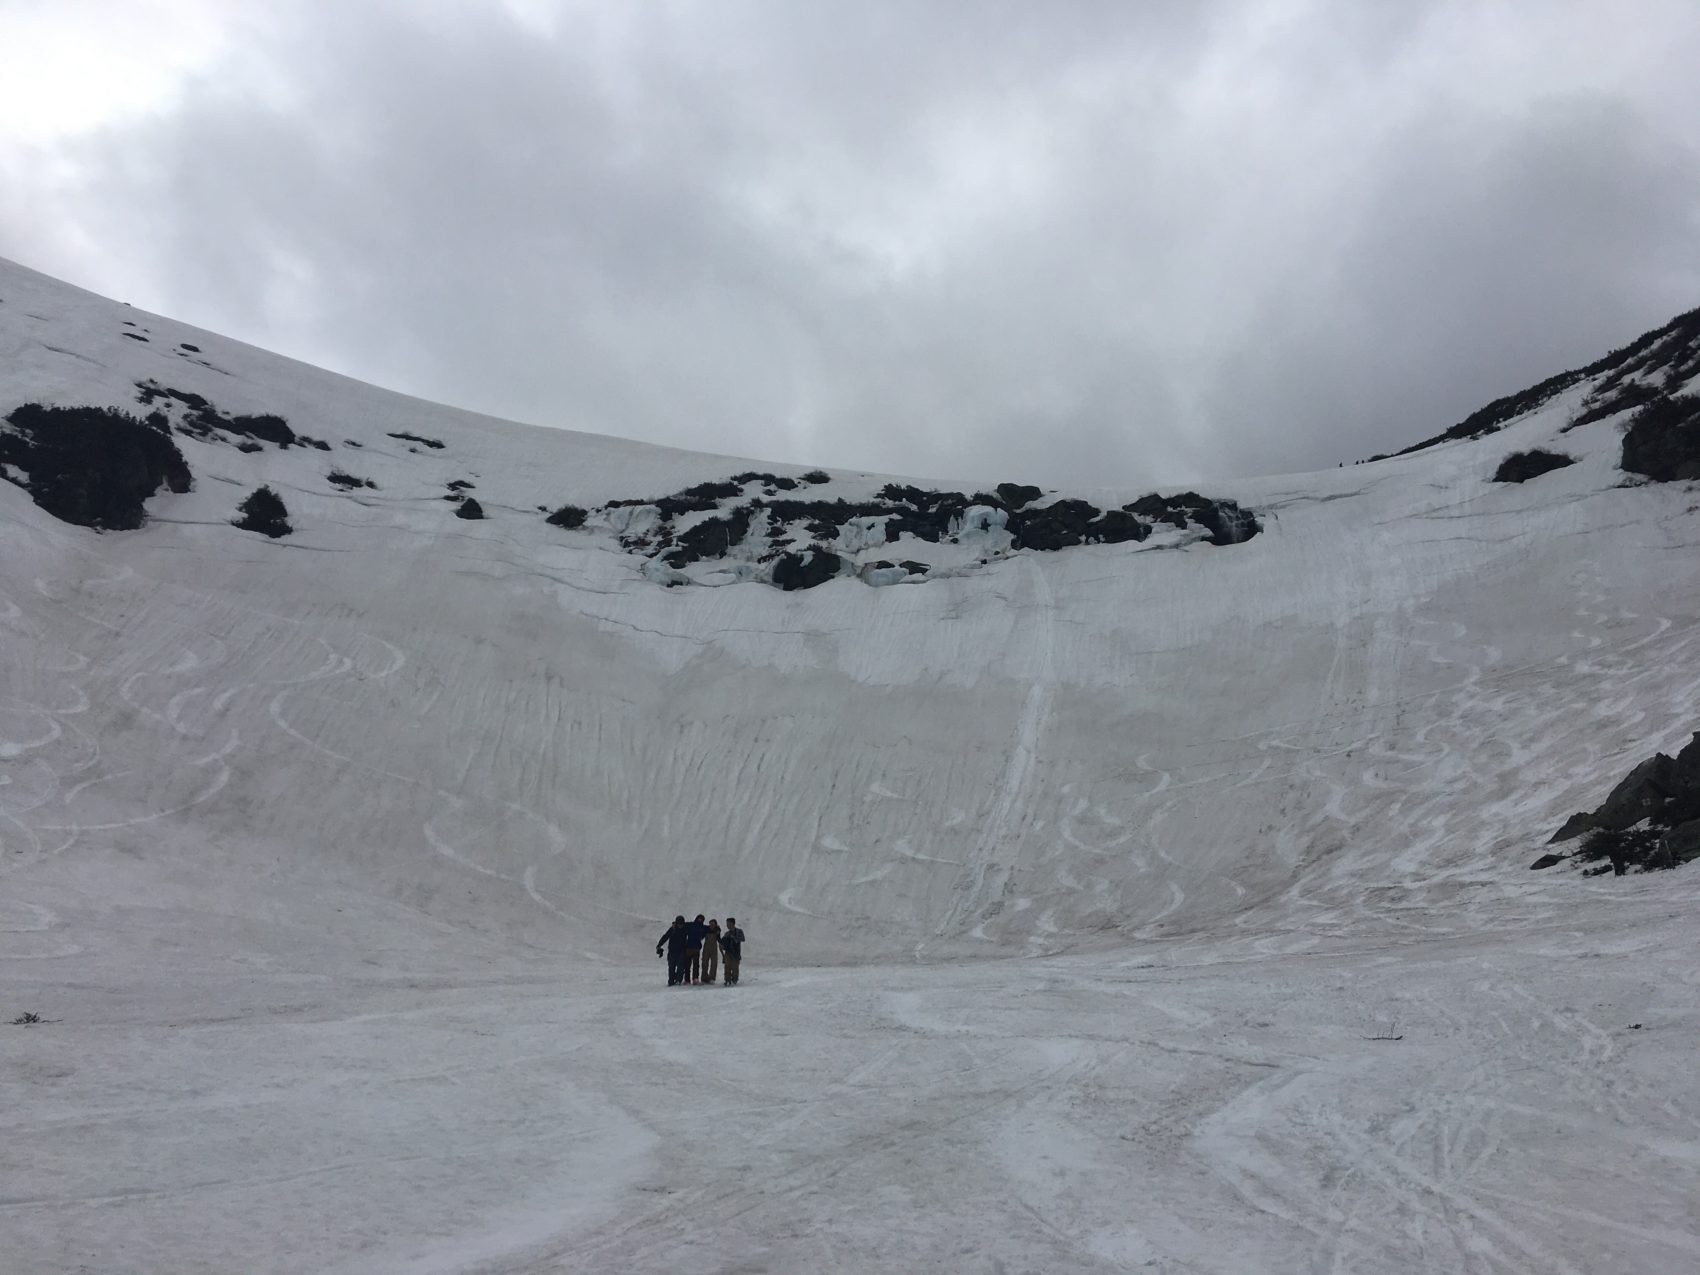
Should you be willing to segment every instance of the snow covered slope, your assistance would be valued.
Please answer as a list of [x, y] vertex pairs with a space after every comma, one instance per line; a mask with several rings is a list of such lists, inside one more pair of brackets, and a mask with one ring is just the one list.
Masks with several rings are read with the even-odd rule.
[[[771, 1081], [799, 1104], [825, 1085], [831, 1139], [871, 1136], [890, 1108], [853, 1116], [861, 1077], [932, 1096], [926, 1127], [1011, 1097], [998, 1131], [969, 1136], [909, 1186], [1005, 1155], [997, 1186], [1045, 1224], [1007, 1247], [965, 1222], [963, 1269], [1363, 1269], [1594, 1269], [1582, 1240], [1546, 1247], [1432, 1164], [1429, 1220], [1371, 1244], [1331, 1210], [1328, 1167], [1299, 1199], [1310, 1159], [1251, 1144], [1264, 1110], [1303, 1142], [1322, 1089], [1243, 1089], [1231, 1059], [1285, 1069], [1309, 1037], [1212, 1053], [1188, 1130], [1129, 1149], [1079, 1126], [1056, 1094], [1127, 1054], [1083, 1043], [1127, 1004], [1104, 971], [1136, 960], [1221, 971], [1215, 991], [1144, 988], [1137, 1014], [1167, 1016], [1152, 1066], [1202, 1048], [1192, 1036], [1268, 1016], [1238, 983], [1258, 970], [1304, 1004], [1363, 975], [1362, 953], [1421, 943], [1419, 1015], [1471, 995], [1502, 1016], [1544, 960], [1634, 941], [1639, 916], [1693, 916], [1694, 873], [1602, 883], [1525, 869], [1554, 827], [1654, 749], [1676, 749], [1700, 723], [1700, 500], [1685, 483], [1625, 485], [1621, 412], [1568, 429], [1607, 374], [1582, 377], [1489, 435], [1319, 474], [1219, 484], [1207, 496], [1254, 512], [1262, 534], [1214, 545], [1195, 522], [1120, 543], [1021, 549], [995, 516], [937, 541], [839, 543], [845, 573], [790, 592], [718, 561], [667, 574], [608, 502], [659, 497], [746, 471], [797, 479], [797, 470], [490, 420], [386, 392], [116, 304], [0, 264], [0, 418], [27, 403], [191, 414], [196, 395], [227, 416], [274, 414], [328, 448], [261, 444], [232, 431], [174, 432], [194, 486], [151, 496], [139, 530], [98, 532], [58, 520], [11, 482], [0, 491], [0, 960], [20, 1008], [100, 1024], [71, 1057], [43, 1044], [11, 1074], [35, 1160], [6, 1164], [0, 1225], [41, 1270], [329, 1269], [533, 1269], [663, 1269], [705, 1233], [635, 1207], [690, 1096], [637, 1083], [651, 1053], [687, 1066], [704, 1032], [768, 1033], [785, 1017], [776, 1008], [670, 1024], [615, 1002], [655, 975], [646, 950], [675, 911], [736, 914], [752, 936], [752, 967], [877, 963], [894, 999], [858, 1011], [855, 971], [795, 975], [797, 988], [851, 1014], [798, 1023], [798, 1036], [839, 1033], [866, 1073], [760, 1055]], [[742, 1200], [762, 1237], [741, 1269], [900, 1269], [932, 1206], [890, 1200], [835, 1250], [794, 1239], [847, 1225], [817, 1164], [793, 1195]], [[362, 1015], [402, 1019], [418, 1010], [440, 1030], [495, 1034], [518, 1070], [452, 1109], [361, 1089]], [[1190, 1154], [1213, 1166], [1226, 1240], [1212, 1248], [1177, 1196], [1137, 1225], [1081, 1181], [1176, 1172]], [[932, 1000], [934, 957], [1061, 956], [1022, 967], [1006, 1035]], [[370, 1075], [448, 1086], [486, 1064], [479, 1049], [393, 1033], [371, 1054]], [[263, 1018], [223, 1062], [180, 1035], [106, 1073], [114, 1033]], [[265, 1204], [213, 1205], [249, 1146], [284, 1147]], [[1676, 1101], [1665, 1200], [1697, 1178], [1693, 1076]], [[749, 1113], [759, 1172], [784, 1175], [803, 1114]], [[1688, 1215], [1636, 1230], [1649, 1271], [1699, 1259]], [[1436, 966], [1496, 934], [1514, 936], [1519, 983]], [[240, 502], [262, 483], [282, 496], [295, 531], [274, 540], [230, 525]], [[111, 1259], [119, 1224], [96, 1214], [129, 1190], [147, 1195], [146, 1250]], [[1409, 1168], [1357, 1156], [1365, 1225], [1415, 1205], [1375, 1193]], [[395, 1166], [488, 1138], [478, 1172], [414, 1178]], [[1537, 447], [1577, 461], [1520, 484], [1491, 481], [1502, 459]], [[350, 1162], [410, 1185], [347, 1195], [316, 1176]], [[810, 497], [871, 502], [891, 478], [835, 472]], [[556, 1031], [587, 1041], [635, 1031], [624, 1050], [595, 1047], [574, 1085]], [[1692, 961], [1675, 987], [1676, 1054], [1696, 1043]], [[290, 1254], [291, 1207], [325, 1211], [325, 1246]], [[1354, 1043], [1322, 1071], [1369, 1096], [1371, 1056]], [[1491, 1126], [1440, 1135], [1438, 1156], [1488, 1156]], [[1384, 1109], [1329, 1109], [1337, 1155]], [[1355, 1041], [1400, 984], [1391, 971], [1344, 1035]], [[900, 1141], [878, 1144], [866, 1203], [891, 1181]], [[947, 975], [964, 995], [995, 996], [999, 980], [972, 967]], [[571, 1149], [527, 1142], [533, 1122], [585, 1132]], [[1047, 492], [1116, 510], [1143, 491]], [[1138, 1103], [1184, 1104], [1146, 1066]], [[129, 1090], [137, 1074], [172, 1091], [157, 1109]], [[172, 1236], [172, 1198], [194, 1201], [196, 1225]], [[550, 1009], [565, 978], [604, 986]], [[1541, 1218], [1574, 1203], [1569, 1183], [1543, 1195]], [[544, 520], [563, 504], [590, 511], [574, 530]], [[1270, 1243], [1267, 1266], [1233, 1264], [1246, 1243]], [[970, 494], [1017, 475], [977, 474], [949, 488]], [[321, 1068], [355, 1089], [301, 1090]], [[867, 1048], [874, 1019], [910, 1035]], [[272, 1083], [292, 1095], [273, 1120], [262, 1095]], [[166, 1112], [211, 1123], [164, 1136]], [[53, 1086], [53, 1067], [81, 1069], [74, 1092]], [[373, 1149], [329, 1150], [353, 1126]], [[1630, 1199], [1652, 1171], [1620, 1165]], [[1583, 1031], [1545, 1007], [1542, 1032]], [[1496, 1077], [1529, 1060], [1498, 1048]], [[1481, 1023], [1452, 1021], [1461, 1050]], [[148, 382], [179, 395], [138, 403]]]
[[[748, 464], [482, 419], [382, 392], [103, 301], [9, 266], [2, 281], [4, 401], [135, 408], [139, 382], [205, 396], [226, 413], [273, 413], [332, 447], [239, 451], [228, 441], [175, 436], [196, 476], [192, 493], [154, 497], [143, 530], [100, 535], [55, 521], [3, 486], [10, 688], [11, 859], [102, 853], [113, 842], [217, 844], [220, 855], [352, 875], [441, 919], [545, 943], [630, 941], [682, 906], [762, 913], [769, 938], [797, 957], [913, 955], [959, 939], [1042, 952], [1094, 933], [1180, 933], [1302, 895], [1322, 915], [1361, 910], [1371, 881], [1407, 908], [1460, 873], [1520, 869], [1526, 848], [1628, 763], [1695, 727], [1696, 519], [1686, 490], [1623, 487], [1613, 418], [1559, 436], [1586, 391], [1579, 385], [1492, 438], [1318, 475], [1234, 485], [1268, 530], [1241, 545], [1089, 545], [1058, 553], [1010, 552], [970, 574], [877, 590], [847, 577], [807, 590], [660, 588], [609, 537], [548, 526], [538, 509], [678, 490]], [[297, 531], [275, 543], [231, 527], [239, 499], [263, 482], [283, 495]], [[1488, 481], [1505, 453], [1557, 441], [1581, 462], [1521, 486]], [[469, 481], [487, 520], [457, 519], [445, 483]], [[835, 494], [870, 497], [882, 477], [834, 475]], [[336, 470], [377, 484], [344, 491], [326, 480]]]

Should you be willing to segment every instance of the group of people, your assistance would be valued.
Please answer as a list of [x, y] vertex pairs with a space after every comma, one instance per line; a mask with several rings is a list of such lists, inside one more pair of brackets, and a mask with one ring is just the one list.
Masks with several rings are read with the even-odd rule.
[[656, 948], [657, 957], [666, 955], [668, 967], [668, 985], [715, 984], [720, 962], [724, 959], [724, 984], [735, 985], [738, 981], [744, 932], [737, 926], [735, 918], [729, 916], [724, 931], [717, 919], [706, 921], [703, 914], [688, 923], [681, 914], [663, 935]]

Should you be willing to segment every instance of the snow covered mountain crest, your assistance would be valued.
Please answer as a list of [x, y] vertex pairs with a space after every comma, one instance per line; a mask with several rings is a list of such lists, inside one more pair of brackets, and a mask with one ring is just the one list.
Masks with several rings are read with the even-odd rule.
[[[1202, 539], [1215, 546], [1242, 543], [1261, 529], [1255, 515], [1230, 501], [1214, 501], [1190, 492], [1167, 497], [1154, 493], [1107, 512], [1080, 498], [1046, 498], [1039, 488], [1002, 482], [995, 492], [944, 492], [887, 482], [872, 500], [797, 496], [799, 487], [828, 487], [833, 476], [815, 469], [796, 476], [746, 471], [657, 498], [612, 498], [589, 510], [571, 504], [535, 510], [549, 526], [598, 534], [637, 557], [642, 578], [668, 586], [759, 581], [790, 591], [851, 574], [872, 585], [925, 580], [974, 570], [1015, 550], [1053, 551], [1085, 544], [1142, 544], [1171, 548]], [[301, 446], [331, 453], [338, 445], [294, 431], [281, 415], [226, 414], [201, 393], [138, 380], [136, 400], [150, 410], [144, 420], [113, 408], [21, 405], [4, 418], [9, 429], [0, 436], [0, 474], [32, 494], [37, 504], [63, 520], [99, 530], [133, 529], [142, 525], [144, 500], [165, 486], [178, 495], [191, 490], [191, 470], [173, 437], [249, 454]], [[278, 537], [293, 533], [284, 501], [268, 486], [250, 495], [234, 525]], [[454, 516], [468, 521], [489, 517], [464, 477], [443, 483], [440, 498], [458, 505]], [[379, 491], [379, 483], [331, 464], [322, 481], [346, 493]], [[406, 443], [410, 454], [446, 449], [441, 439], [389, 430], [384, 437]], [[246, 507], [257, 500], [267, 511], [260, 523]], [[367, 444], [351, 436], [339, 448], [364, 450]]]

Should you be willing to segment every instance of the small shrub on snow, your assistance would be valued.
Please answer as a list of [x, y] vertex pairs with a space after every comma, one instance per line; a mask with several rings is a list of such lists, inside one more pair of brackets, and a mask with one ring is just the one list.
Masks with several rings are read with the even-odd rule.
[[288, 512], [281, 498], [268, 486], [262, 486], [249, 495], [238, 508], [241, 517], [232, 523], [239, 528], [257, 532], [272, 538], [279, 538], [291, 534], [293, 529], [288, 520]]
[[576, 529], [583, 526], [588, 516], [588, 511], [575, 505], [564, 504], [546, 518], [548, 524], [565, 529]]
[[1666, 862], [1667, 857], [1663, 852], [1663, 831], [1651, 828], [1632, 828], [1624, 830], [1595, 829], [1585, 836], [1576, 854], [1578, 860], [1587, 864], [1608, 860], [1610, 869], [1621, 875], [1631, 866], [1646, 870], [1675, 866], [1674, 861]]

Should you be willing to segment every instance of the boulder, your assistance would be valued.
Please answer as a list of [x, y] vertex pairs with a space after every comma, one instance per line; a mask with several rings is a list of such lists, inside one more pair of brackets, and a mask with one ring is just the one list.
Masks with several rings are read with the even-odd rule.
[[1126, 510], [1117, 509], [1105, 511], [1089, 529], [1091, 537], [1105, 544], [1143, 541], [1151, 535], [1151, 526]]
[[772, 582], [783, 591], [792, 591], [816, 587], [840, 574], [844, 562], [837, 554], [818, 546], [799, 552], [785, 552], [774, 561]]
[[1039, 498], [1042, 493], [1040, 487], [1006, 482], [997, 484], [995, 489], [1003, 504], [1013, 511]]
[[486, 517], [480, 503], [474, 498], [467, 497], [456, 507], [455, 517], [467, 520], [482, 520]]
[[1221, 500], [1195, 512], [1195, 519], [1210, 532], [1209, 543], [1216, 545], [1230, 545], [1244, 542], [1261, 532], [1261, 525], [1255, 516], [1231, 500]]
[[1039, 550], [1056, 550], [1085, 543], [1092, 533], [1091, 525], [1099, 516], [1101, 511], [1087, 501], [1076, 499], [1064, 499], [1039, 509], [1023, 510], [1011, 515], [1008, 522], [1015, 547]]
[[1594, 815], [1590, 812], [1583, 811], [1572, 814], [1549, 840], [1549, 845], [1573, 839], [1594, 828]]
[[1663, 754], [1656, 754], [1634, 768], [1611, 792], [1594, 814], [1595, 827], [1617, 831], [1622, 830], [1659, 813], [1673, 786], [1674, 760]]
[[1530, 866], [1531, 870], [1542, 870], [1562, 862], [1565, 856], [1548, 853], [1540, 856]]

